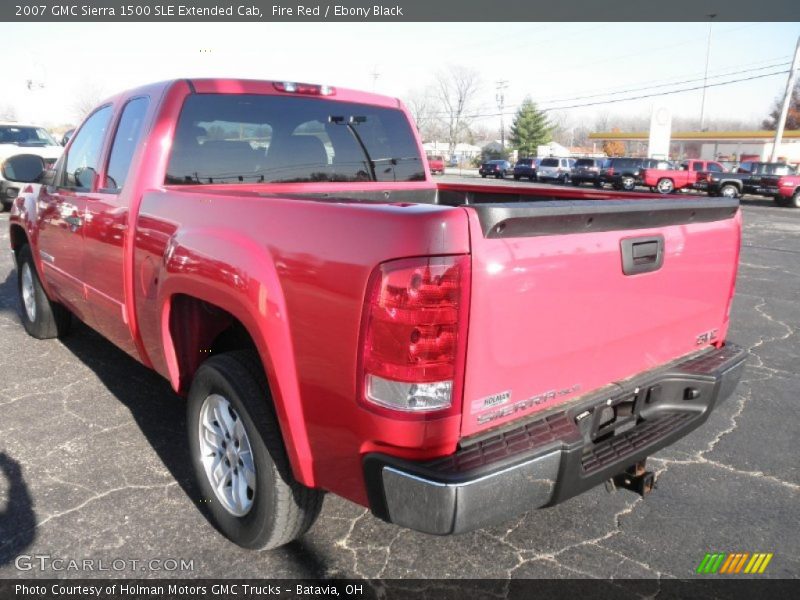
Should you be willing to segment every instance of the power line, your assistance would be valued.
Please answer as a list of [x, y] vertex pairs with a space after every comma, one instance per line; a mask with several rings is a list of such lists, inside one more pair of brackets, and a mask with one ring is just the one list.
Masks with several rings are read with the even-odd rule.
[[575, 100], [586, 99], [623, 94], [632, 92], [641, 91], [691, 83], [694, 83], [708, 79], [719, 79], [719, 78], [766, 70], [790, 65], [791, 63], [788, 61], [770, 65], [723, 74], [697, 78], [636, 88], [629, 88], [624, 90], [587, 95], [561, 99], [547, 100], [540, 102], [542, 104], [550, 104]]
[[[544, 108], [540, 109], [544, 112], [548, 112], [558, 110], [563, 110], [608, 104], [617, 103], [676, 94], [699, 90], [703, 88], [703, 85], [677, 90], [673, 90], [624, 98], [614, 99], [564, 106]], [[709, 84], [705, 87], [718, 87], [780, 75], [788, 73], [788, 70], [776, 71], [778, 72], [764, 74], [722, 82]], [[477, 114], [464, 115], [465, 118], [473, 118], [496, 117], [501, 116], [501, 113], [489, 113]], [[515, 114], [506, 112], [505, 116]], [[447, 113], [437, 113], [435, 114], [442, 115]]]

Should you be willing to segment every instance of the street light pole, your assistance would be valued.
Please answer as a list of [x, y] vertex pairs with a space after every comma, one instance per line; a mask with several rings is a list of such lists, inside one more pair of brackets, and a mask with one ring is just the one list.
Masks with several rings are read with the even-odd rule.
[[775, 162], [777, 158], [779, 146], [782, 140], [789, 107], [792, 99], [797, 69], [800, 64], [800, 38], [798, 38], [795, 54], [788, 77], [780, 118], [777, 123], [775, 139], [771, 155], [770, 162]]
[[707, 47], [702, 94], [700, 116], [700, 131], [704, 130], [705, 105], [708, 71], [713, 28], [713, 19], [717, 16], [715, 12], [707, 15], [709, 18], [709, 25], [707, 43]]
[[505, 149], [505, 139], [504, 116], [504, 91], [508, 86], [508, 81], [504, 80], [496, 81], [496, 100], [498, 108], [500, 112], [501, 128], [501, 147], [504, 152]]

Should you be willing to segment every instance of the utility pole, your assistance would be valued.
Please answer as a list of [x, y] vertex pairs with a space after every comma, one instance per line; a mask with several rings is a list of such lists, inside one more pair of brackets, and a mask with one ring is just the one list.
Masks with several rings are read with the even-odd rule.
[[775, 162], [777, 158], [779, 146], [782, 140], [789, 107], [792, 99], [797, 69], [800, 64], [800, 38], [798, 38], [795, 54], [789, 73], [779, 121], [777, 123], [775, 139], [771, 155], [770, 162]]
[[704, 130], [705, 105], [707, 81], [711, 46], [712, 41], [713, 23], [713, 19], [717, 16], [715, 12], [707, 15], [709, 18], [709, 25], [707, 43], [707, 48], [702, 93], [700, 116], [700, 131]]
[[498, 108], [500, 112], [501, 128], [501, 146], [502, 150], [505, 150], [505, 138], [504, 115], [504, 105], [505, 97], [504, 93], [508, 86], [508, 81], [504, 80], [496, 81], [496, 100]]
[[376, 88], [377, 81], [381, 75], [382, 74], [378, 71], [377, 66], [377, 65], [372, 69], [374, 70], [370, 73], [372, 80], [372, 90], [373, 92], [377, 89]]

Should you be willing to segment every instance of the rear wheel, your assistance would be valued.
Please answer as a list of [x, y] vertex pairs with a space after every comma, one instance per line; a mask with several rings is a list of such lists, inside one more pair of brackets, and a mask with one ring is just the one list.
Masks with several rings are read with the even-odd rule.
[[573, 179], [571, 182], [573, 186], [578, 187], [579, 187], [581, 182]]
[[628, 191], [633, 191], [635, 188], [635, 181], [634, 177], [630, 176], [623, 176], [621, 180], [621, 186], [623, 190]]
[[188, 395], [187, 420], [191, 458], [203, 498], [210, 510], [215, 526], [233, 542], [243, 547], [255, 549], [275, 548], [299, 538], [312, 526], [322, 508], [323, 492], [306, 487], [294, 479], [258, 356], [252, 352], [237, 351], [216, 355], [204, 362], [197, 371]]
[[529, 178], [531, 182], [535, 182], [537, 179], [537, 177], [534, 173], [532, 176], [531, 174]]
[[516, 175], [516, 173], [513, 177], [513, 178], [515, 181], [519, 181], [521, 177], [520, 175]]
[[784, 198], [784, 203], [781, 205], [793, 208], [800, 208], [800, 189], [797, 189], [791, 198]]
[[485, 178], [488, 176], [485, 174], [481, 174], [482, 179], [483, 178]]
[[720, 188], [719, 192], [720, 196], [728, 198], [737, 198], [739, 195], [739, 190], [735, 185], [731, 184], [725, 184]]
[[671, 179], [667, 178], [662, 178], [658, 180], [656, 188], [659, 193], [664, 194], [671, 194], [674, 190], [674, 183]]
[[599, 181], [595, 181], [593, 184], [595, 188], [602, 188], [602, 183]]
[[72, 316], [67, 309], [58, 303], [50, 301], [45, 292], [38, 275], [29, 246], [25, 245], [18, 253], [18, 290], [22, 305], [22, 312], [21, 316], [24, 327], [28, 334], [37, 339], [49, 339], [64, 336], [70, 331]]

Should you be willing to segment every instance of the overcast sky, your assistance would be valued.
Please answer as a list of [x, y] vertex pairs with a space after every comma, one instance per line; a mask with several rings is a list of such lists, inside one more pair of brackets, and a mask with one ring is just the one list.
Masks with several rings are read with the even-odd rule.
[[[235, 77], [308, 81], [376, 91], [401, 98], [432, 79], [436, 70], [449, 64], [469, 66], [479, 71], [484, 82], [480, 101], [486, 113], [496, 112], [494, 82], [507, 79], [506, 105], [511, 109], [527, 95], [548, 108], [664, 91], [671, 88], [642, 89], [608, 97], [580, 98], [604, 92], [616, 92], [703, 78], [709, 25], [702, 23], [394, 23], [206, 23], [202, 24], [42, 23], [1, 23], [0, 31], [5, 57], [0, 106], [13, 105], [20, 119], [51, 125], [75, 121], [75, 104], [82, 95], [106, 95], [144, 83], [178, 77]], [[788, 68], [767, 66], [790, 62], [800, 30], [800, 23], [715, 23], [713, 29], [708, 83], [760, 75]], [[784, 90], [785, 74], [707, 89], [706, 117], [762, 119], [776, 96]], [[676, 116], [699, 116], [700, 90], [681, 94], [568, 110], [571, 121], [592, 123], [596, 113], [649, 115], [654, 102], [665, 103]], [[27, 90], [26, 80], [34, 80], [34, 90]], [[486, 125], [493, 125], [497, 117], [487, 117]], [[717, 76], [747, 70], [740, 75]], [[702, 85], [696, 81], [678, 87]]]

